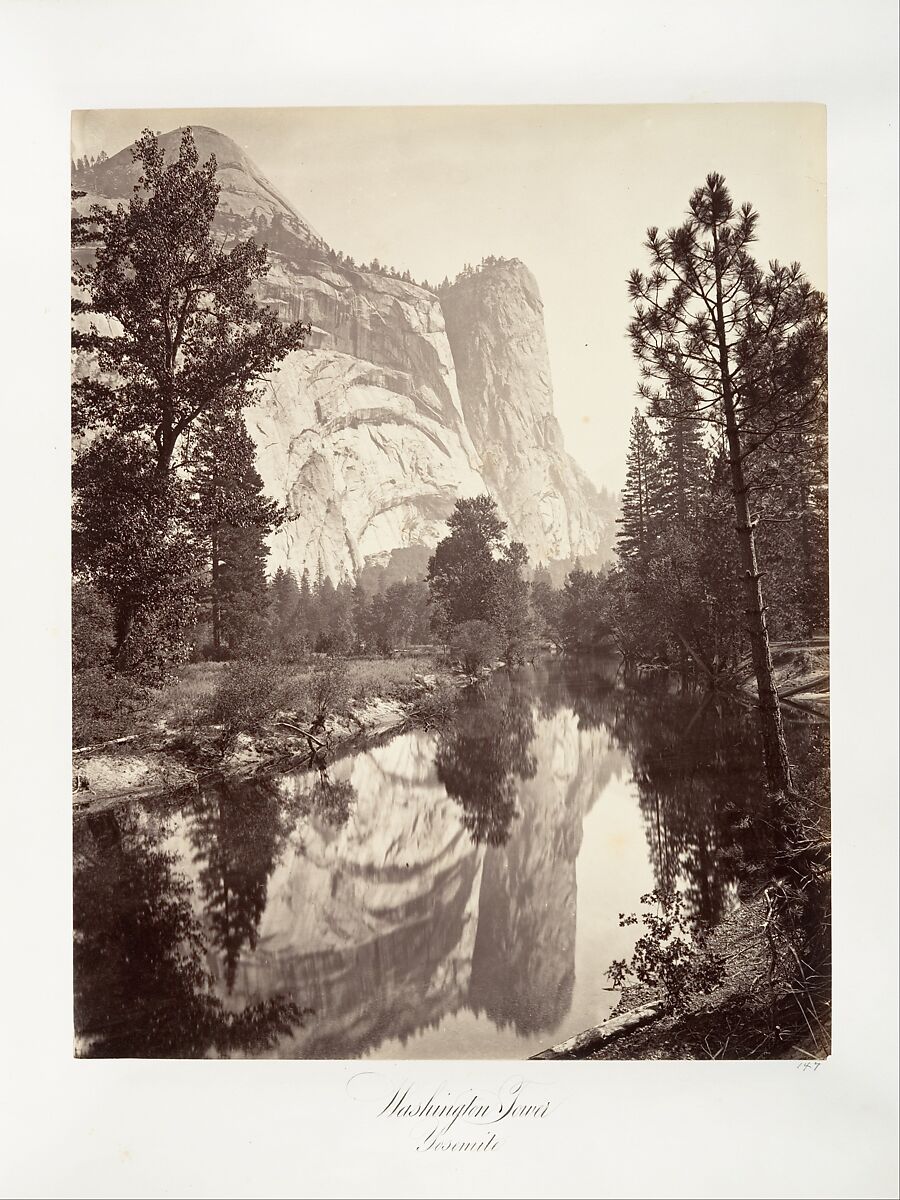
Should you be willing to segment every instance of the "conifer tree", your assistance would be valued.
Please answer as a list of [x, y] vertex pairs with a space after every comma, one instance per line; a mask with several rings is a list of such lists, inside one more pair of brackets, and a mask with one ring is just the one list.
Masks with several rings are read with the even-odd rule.
[[759, 697], [760, 728], [769, 783], [776, 790], [791, 790], [792, 782], [773, 668], [756, 533], [757, 516], [751, 510], [750, 491], [754, 457], [788, 431], [803, 425], [823, 403], [827, 377], [826, 307], [824, 297], [810, 286], [797, 262], [787, 267], [772, 261], [764, 271], [748, 251], [755, 239], [758, 215], [749, 203], [736, 210], [722, 175], [712, 174], [692, 194], [684, 223], [663, 234], [656, 227], [648, 230], [646, 245], [652, 263], [648, 274], [633, 270], [628, 283], [635, 314], [628, 327], [634, 353], [642, 367], [641, 395], [651, 403], [653, 416], [702, 415], [724, 436], [745, 597], [744, 606]]
[[674, 522], [683, 529], [698, 518], [707, 482], [707, 453], [703, 444], [700, 423], [683, 414], [660, 419], [660, 486], [659, 501], [661, 513], [667, 525]]
[[300, 590], [292, 570], [278, 567], [269, 586], [269, 599], [273, 632], [278, 643], [283, 647], [288, 645], [292, 642], [296, 626], [300, 597]]
[[232, 652], [242, 649], [263, 621], [266, 609], [265, 536], [280, 524], [283, 514], [276, 503], [264, 497], [262, 481], [254, 465], [254, 446], [241, 416], [220, 403], [200, 417], [194, 440], [196, 449], [190, 461], [195, 515], [194, 521], [208, 565], [210, 582], [207, 597], [209, 605], [213, 648], [217, 655], [226, 645]]
[[645, 560], [650, 551], [653, 537], [657, 529], [660, 493], [660, 456], [656, 440], [646, 420], [636, 407], [631, 421], [626, 478], [621, 500], [621, 514], [618, 520], [617, 550], [620, 558]]

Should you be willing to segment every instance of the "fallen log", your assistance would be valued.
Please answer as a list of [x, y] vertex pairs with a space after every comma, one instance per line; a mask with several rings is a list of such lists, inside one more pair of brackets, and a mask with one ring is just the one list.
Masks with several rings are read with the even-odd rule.
[[108, 746], [130, 742], [142, 737], [147, 736], [145, 732], [109, 740], [103, 743], [73, 749], [72, 754], [80, 754], [102, 749]]
[[801, 694], [807, 692], [814, 692], [816, 688], [820, 686], [824, 683], [828, 683], [830, 678], [830, 671], [825, 671], [809, 678], [802, 682], [784, 689], [778, 688], [779, 699], [786, 699], [794, 695]]
[[276, 725], [288, 728], [297, 733], [305, 737], [309, 741], [324, 749], [328, 749], [328, 745], [317, 738], [309, 732], [290, 722], [280, 720], [275, 722]]
[[659, 1002], [651, 1002], [586, 1030], [540, 1053], [530, 1056], [531, 1060], [553, 1060], [582, 1057], [598, 1046], [622, 1034], [649, 1023], [661, 1014], [663, 1005]]

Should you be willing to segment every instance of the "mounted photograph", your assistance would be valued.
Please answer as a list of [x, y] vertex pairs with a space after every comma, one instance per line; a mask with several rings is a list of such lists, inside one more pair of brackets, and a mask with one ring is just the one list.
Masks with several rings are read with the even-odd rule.
[[152, 1059], [823, 1060], [831, 1053], [831, 864], [825, 108], [816, 104], [136, 109], [77, 110], [71, 114], [72, 764], [75, 1057]]

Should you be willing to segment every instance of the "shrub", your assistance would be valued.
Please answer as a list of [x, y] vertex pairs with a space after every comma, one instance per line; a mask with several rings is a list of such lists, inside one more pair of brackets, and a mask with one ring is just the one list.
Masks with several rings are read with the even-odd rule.
[[426, 692], [417, 698], [412, 715], [427, 727], [446, 723], [453, 715], [459, 702], [459, 691], [450, 683], [442, 679], [432, 690]]
[[502, 640], [499, 631], [490, 623], [479, 620], [475, 620], [462, 623], [452, 628], [450, 636], [450, 646], [451, 656], [458, 661], [466, 672], [472, 674], [494, 662], [498, 655]]
[[129, 677], [95, 666], [75, 672], [73, 676], [72, 708], [73, 712], [73, 744], [78, 747], [109, 741], [132, 731], [134, 717], [146, 710], [149, 698], [148, 690]]
[[316, 640], [315, 647], [317, 652], [329, 655], [346, 655], [350, 653], [352, 640], [350, 635], [344, 628], [321, 633]]
[[312, 717], [314, 725], [322, 725], [328, 716], [345, 710], [350, 697], [350, 687], [348, 665], [346, 661], [340, 658], [329, 656], [316, 663], [311, 674], [305, 682], [304, 710]]
[[[646, 931], [636, 942], [631, 961], [614, 960], [606, 973], [615, 987], [623, 987], [630, 977], [642, 984], [659, 989], [662, 1004], [672, 1012], [684, 1011], [693, 995], [708, 995], [721, 983], [724, 976], [724, 959], [708, 951], [706, 932], [702, 929], [691, 929], [684, 915], [682, 898], [679, 893], [657, 889], [640, 897], [642, 904], [657, 906], [657, 912], [645, 912], [641, 918]], [[622, 927], [637, 924], [637, 916], [620, 914], [619, 923]]]
[[202, 715], [208, 722], [222, 725], [224, 730], [224, 745], [230, 743], [238, 733], [253, 731], [261, 724], [274, 716], [282, 704], [285, 688], [284, 667], [270, 659], [256, 658], [229, 663], [222, 672], [215, 690], [203, 708]]

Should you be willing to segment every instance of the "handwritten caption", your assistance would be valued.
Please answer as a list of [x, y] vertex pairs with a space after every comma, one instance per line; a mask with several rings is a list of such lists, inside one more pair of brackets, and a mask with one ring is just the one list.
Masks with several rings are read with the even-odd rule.
[[555, 1103], [522, 1077], [512, 1077], [495, 1090], [468, 1088], [454, 1089], [443, 1083], [435, 1088], [410, 1083], [392, 1084], [371, 1071], [352, 1076], [348, 1083], [348, 1090], [353, 1097], [372, 1105], [374, 1119], [407, 1126], [414, 1149], [419, 1152], [491, 1153], [499, 1149], [513, 1126], [536, 1126], [547, 1121], [555, 1109]]

